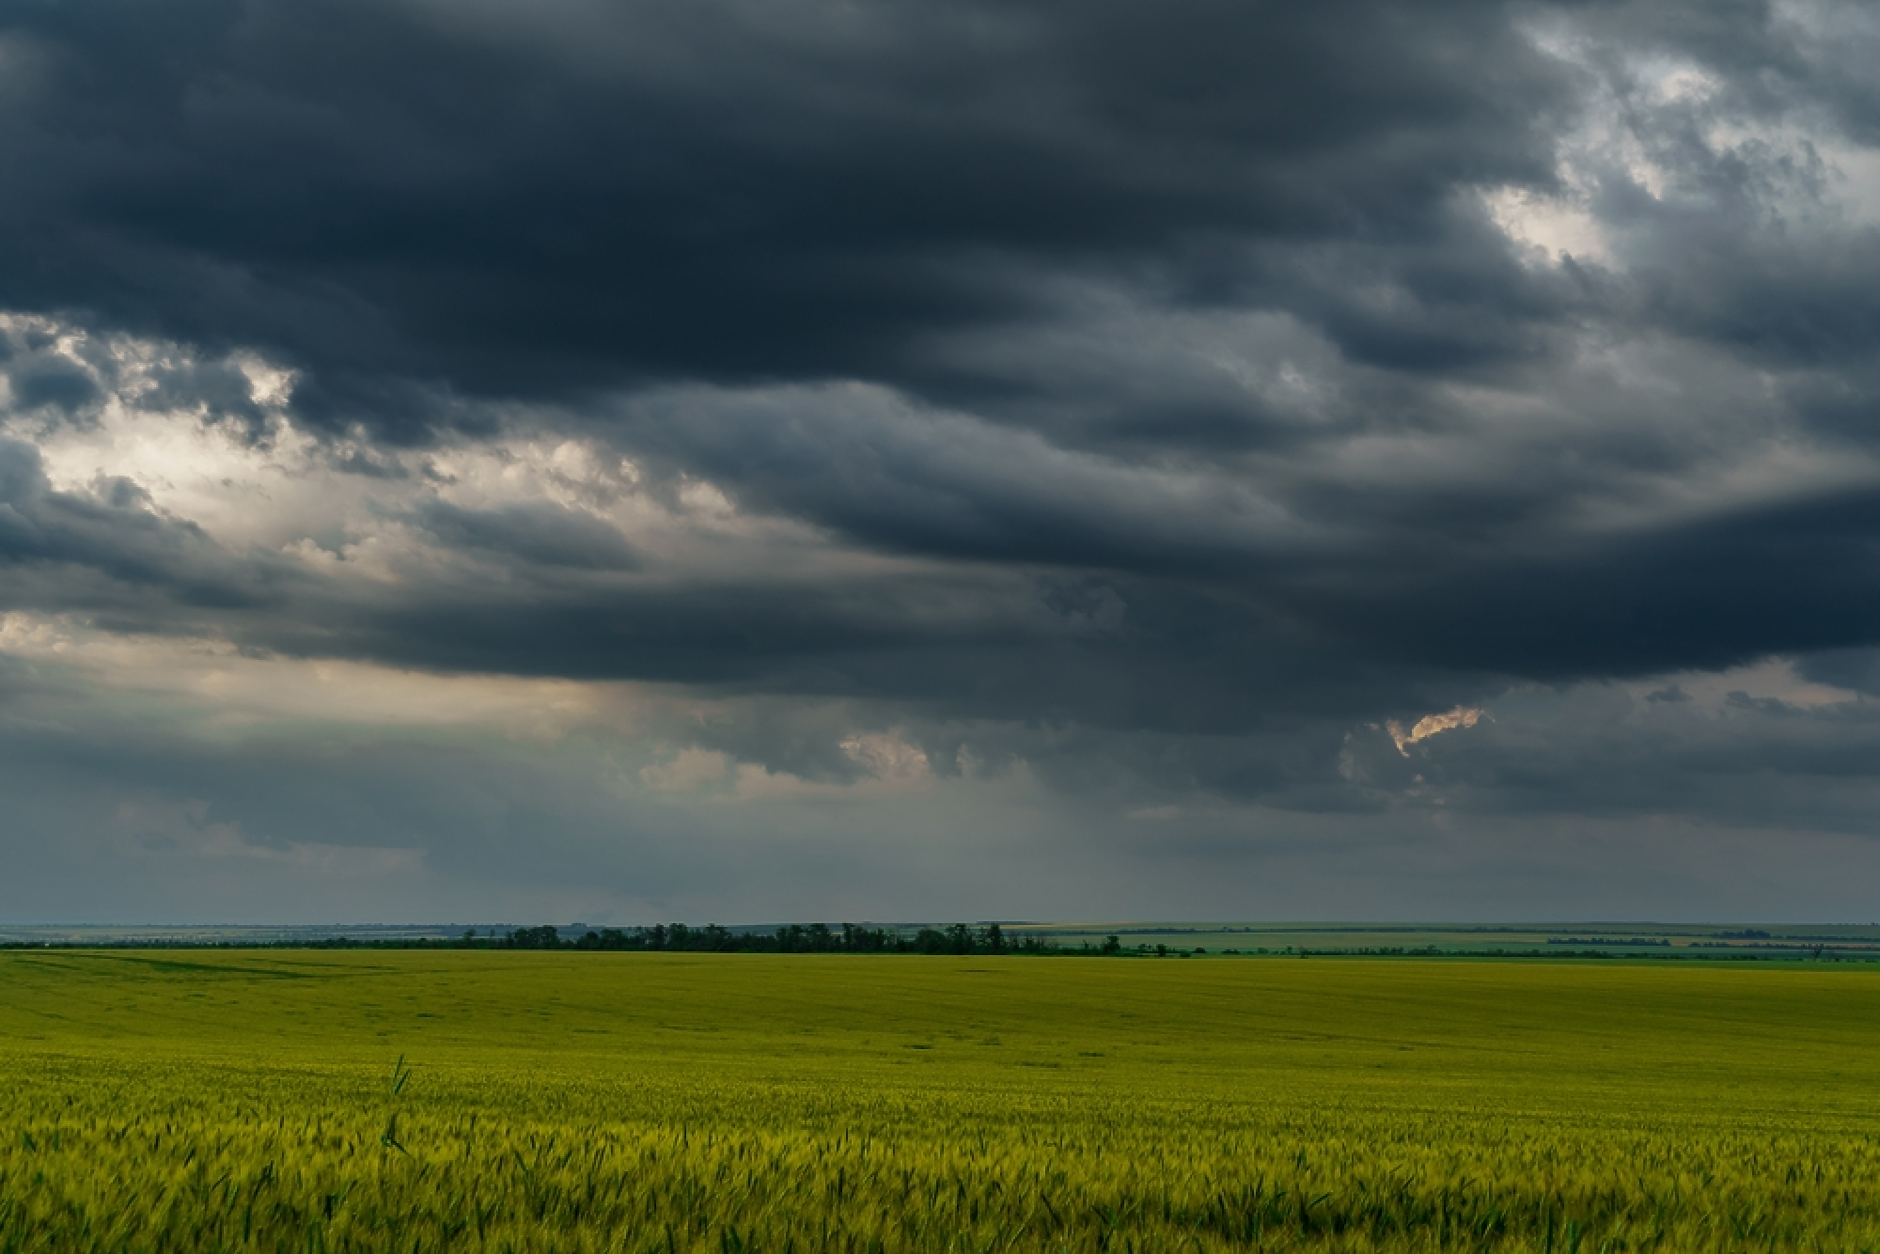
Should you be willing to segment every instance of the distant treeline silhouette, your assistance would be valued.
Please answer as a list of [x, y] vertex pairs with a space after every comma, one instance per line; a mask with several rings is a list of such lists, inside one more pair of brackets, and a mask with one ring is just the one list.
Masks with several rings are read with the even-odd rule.
[[1671, 940], [1663, 937], [1572, 937], [1549, 937], [1546, 943], [1550, 945], [1562, 945], [1616, 947], [1620, 946], [1635, 947], [1655, 947], [1670, 948]]
[[915, 931], [843, 923], [837, 928], [822, 923], [786, 925], [773, 931], [733, 930], [716, 924], [697, 927], [676, 923], [629, 929], [606, 928], [565, 936], [554, 926], [519, 928], [502, 935], [477, 933], [471, 929], [450, 944], [464, 948], [558, 950], [811, 953], [1035, 954], [1083, 952], [1113, 954], [1121, 952], [1120, 940], [1112, 935], [1099, 947], [1065, 948], [1032, 935], [1009, 937], [997, 923], [978, 928], [959, 922], [943, 928], [923, 927]]

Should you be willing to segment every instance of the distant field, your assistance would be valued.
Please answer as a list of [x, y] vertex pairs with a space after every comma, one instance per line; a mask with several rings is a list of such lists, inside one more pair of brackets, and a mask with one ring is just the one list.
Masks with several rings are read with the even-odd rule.
[[1147, 923], [1052, 923], [1010, 928], [1015, 935], [1036, 935], [1067, 948], [1100, 945], [1107, 935], [1117, 935], [1127, 949], [1143, 945], [1235, 954], [1267, 954], [1307, 950], [1322, 954], [1366, 954], [1427, 951], [1467, 955], [1597, 953], [1619, 956], [1743, 959], [1790, 959], [1816, 956], [1846, 960], [1880, 960], [1880, 925], [1696, 925], [1647, 922], [1493, 925], [1338, 923]]
[[[986, 958], [422, 952], [8, 951], [0, 968], [0, 1250], [910, 1251], [1880, 1249], [1880, 968], [1381, 961], [1151, 962]], [[400, 1054], [411, 1072], [393, 1092]]]
[[[1772, 961], [1880, 961], [1880, 924], [1781, 925], [1626, 923], [1460, 924], [1348, 922], [1287, 923], [1114, 921], [1104, 922], [1001, 923], [1007, 945], [1034, 940], [1061, 952], [1099, 951], [1113, 935], [1125, 953], [1165, 951], [1170, 954], [1221, 956], [1294, 955], [1302, 951], [1323, 956], [1427, 955], [1576, 957], [1583, 956]], [[344, 941], [364, 948], [456, 943], [467, 930], [461, 923], [350, 926], [0, 926], [0, 946], [103, 947], [308, 947]], [[921, 929], [947, 927], [945, 922], [865, 922], [863, 926], [912, 943]], [[730, 933], [776, 939], [782, 924], [731, 924]], [[469, 929], [483, 945], [511, 933], [518, 925], [481, 925]], [[688, 942], [671, 948], [694, 950], [712, 948], [711, 929], [693, 926]], [[800, 925], [793, 941], [755, 947], [807, 951], [818, 947]], [[629, 948], [667, 948], [664, 942], [646, 945], [648, 928], [625, 928]], [[573, 944], [588, 928], [579, 923], [560, 926], [561, 941]], [[824, 933], [840, 946], [841, 924]], [[983, 941], [985, 923], [970, 925]]]

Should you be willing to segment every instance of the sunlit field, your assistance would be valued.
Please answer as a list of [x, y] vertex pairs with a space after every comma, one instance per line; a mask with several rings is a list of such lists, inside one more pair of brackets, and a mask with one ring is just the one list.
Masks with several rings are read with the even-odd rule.
[[0, 1250], [996, 1251], [1880, 1249], [1880, 974], [1869, 970], [1402, 960], [978, 958], [430, 952], [15, 951], [0, 955]]

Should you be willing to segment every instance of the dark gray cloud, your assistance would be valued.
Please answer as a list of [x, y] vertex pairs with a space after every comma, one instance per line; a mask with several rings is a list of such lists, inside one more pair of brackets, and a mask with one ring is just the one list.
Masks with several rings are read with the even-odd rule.
[[433, 500], [422, 506], [415, 521], [446, 547], [486, 553], [537, 567], [568, 567], [611, 570], [632, 569], [638, 562], [618, 531], [587, 515], [551, 506], [510, 506], [495, 510], [470, 510]]
[[[1758, 506], [1652, 535], [1584, 543], [1545, 533], [1588, 487], [1519, 465], [1507, 482], [1353, 487], [1301, 463], [1358, 438], [1456, 427], [1455, 384], [1573, 388], [1584, 327], [1684, 338], [1805, 372], [1781, 383], [1817, 400], [1770, 411], [1776, 423], [1865, 410], [1869, 379], [1820, 371], [1864, 354], [1874, 338], [1872, 228], [1784, 230], [1787, 197], [1816, 202], [1829, 175], [1813, 147], [1716, 139], [1716, 123], [1826, 116], [1853, 130], [1867, 92], [1833, 67], [1841, 44], [1755, 4], [1704, 19], [1669, 6], [1397, 8], [1338, 4], [1290, 14], [1203, 2], [1151, 17], [1127, 6], [952, 8], [712, 5], [679, 15], [642, 7], [241, 6], [202, 2], [163, 15], [29, 6], [10, 18], [7, 51], [22, 73], [4, 114], [12, 259], [0, 261], [6, 301], [220, 350], [247, 345], [297, 369], [296, 415], [401, 441], [484, 412], [452, 398], [567, 399], [654, 382], [870, 380], [875, 404], [832, 393], [629, 400], [614, 433], [628, 449], [710, 477], [752, 505], [813, 520], [868, 546], [953, 560], [1128, 572], [1143, 603], [1226, 604], [1418, 663], [1553, 677], [1722, 664], [1767, 652], [1863, 644], [1875, 628], [1858, 606], [1830, 605], [1862, 523], [1859, 504]], [[1648, 195], [1616, 151], [1590, 166], [1592, 203], [1627, 265], [1582, 276], [1524, 265], [1475, 197], [1485, 187], [1559, 191], [1563, 147], [1600, 102], [1612, 104], [1666, 187]], [[1137, 331], [1262, 314], [1279, 358], [1310, 354], [1320, 398], [1291, 413], [1190, 354], [1108, 351]], [[626, 561], [599, 530], [529, 509], [476, 517], [434, 504], [419, 519], [442, 543], [557, 566]], [[243, 376], [214, 362], [160, 370], [141, 400], [261, 424]], [[77, 409], [100, 395], [88, 372], [43, 350], [9, 363], [15, 407]], [[1710, 78], [1703, 92], [1655, 94], [1620, 53], [1675, 58]], [[1691, 453], [1662, 447], [1609, 450], [1592, 481]], [[1768, 561], [1761, 598], [1799, 606], [1774, 620], [1740, 611], [1741, 577]], [[1174, 575], [1212, 582], [1214, 592], [1149, 589]], [[616, 610], [604, 601], [548, 615], [564, 623]], [[735, 629], [725, 636], [726, 673], [747, 672]], [[1155, 478], [1133, 463], [1215, 473]], [[1593, 51], [1561, 56], [1561, 27]]]
[[8, 375], [13, 401], [18, 408], [29, 411], [47, 407], [55, 407], [69, 414], [100, 398], [99, 390], [88, 373], [57, 356], [46, 355], [11, 362]]
[[[1454, 233], [1448, 202], [1458, 183], [1551, 178], [1549, 118], [1568, 105], [1566, 74], [1523, 40], [1506, 11], [1467, 4], [1411, 16], [1390, 6], [1332, 5], [1286, 14], [1203, 1], [1150, 15], [1128, 5], [957, 7], [711, 4], [684, 12], [565, 3], [534, 10], [328, 3], [306, 8], [199, 0], [155, 17], [125, 4], [84, 18], [53, 5], [13, 10], [7, 48], [25, 72], [4, 116], [8, 161], [6, 296], [13, 306], [85, 310], [110, 323], [204, 344], [257, 344], [311, 370], [302, 411], [397, 433], [425, 416], [394, 400], [411, 378], [501, 395], [559, 393], [649, 378], [921, 378], [923, 342], [936, 332], [1037, 313], [1032, 280], [1051, 271], [1139, 272], [1196, 300], [1281, 301], [1298, 282], [1269, 248], [1361, 236], [1389, 276], [1436, 302], [1508, 306], [1506, 284], [1483, 284], [1480, 259], [1426, 248], [1414, 268], [1391, 273], [1390, 253]], [[1467, 358], [1497, 352], [1496, 336], [1405, 325], [1348, 308], [1332, 312], [1357, 356]]]
[[[1639, 824], [1666, 814], [1710, 830], [1863, 834], [1879, 639], [1880, 93], [1869, 74], [1880, 33], [1863, 7], [1833, 3], [1333, 4], [914, 4], [704, 0], [690, 5], [187, 0], [159, 11], [115, 0], [85, 8], [30, 2], [0, 13], [0, 606], [37, 630], [213, 642], [261, 659], [364, 664], [431, 675], [641, 683], [703, 704], [635, 733], [699, 758], [647, 788], [858, 789], [914, 774], [959, 790], [1047, 788], [1055, 822], [1107, 806], [1100, 837], [1127, 860], [1157, 831], [1199, 859], [1257, 810], [1317, 839], [1410, 849], [1448, 813], [1468, 822]], [[210, 756], [150, 768], [151, 839], [214, 844], [228, 821], [273, 854], [331, 844], [272, 812]], [[355, 759], [381, 821], [309, 796], [293, 806], [359, 830], [478, 828], [418, 796], [498, 750], [463, 741], [434, 760], [394, 753], [413, 790]], [[575, 879], [606, 799], [515, 809], [555, 769], [537, 761], [495, 781], [481, 805], [565, 834]], [[425, 855], [512, 871], [501, 823]], [[1388, 728], [1460, 706], [1493, 716], [1407, 742]], [[732, 838], [671, 797], [649, 822]], [[1739, 701], [1704, 687], [1733, 667], [1768, 679]], [[155, 751], [117, 739], [128, 780]]]

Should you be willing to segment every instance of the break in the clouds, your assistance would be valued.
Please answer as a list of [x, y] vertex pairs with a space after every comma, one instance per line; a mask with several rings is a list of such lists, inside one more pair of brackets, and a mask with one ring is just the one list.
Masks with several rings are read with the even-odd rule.
[[0, 34], [0, 913], [34, 919], [688, 918], [1306, 915], [1869, 917], [1861, 889], [1880, 854], [1880, 118], [1880, 20], [1854, 3], [1029, 4], [193, 0], [161, 6], [14, 4]]

